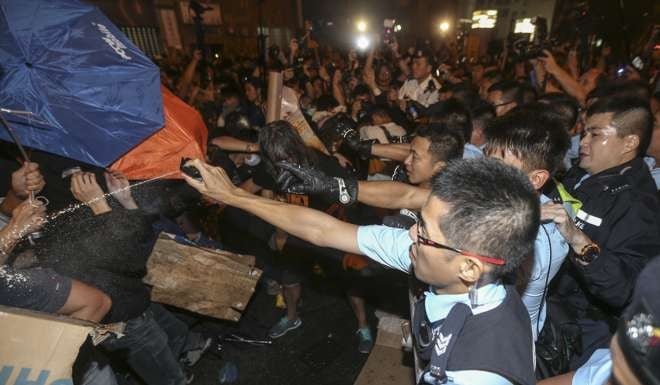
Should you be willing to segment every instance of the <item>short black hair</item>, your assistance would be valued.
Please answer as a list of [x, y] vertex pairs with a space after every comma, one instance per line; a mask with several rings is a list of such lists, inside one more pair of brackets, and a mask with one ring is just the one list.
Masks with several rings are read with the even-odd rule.
[[522, 85], [518, 82], [513, 80], [504, 80], [494, 84], [489, 87], [488, 92], [492, 92], [499, 91], [503, 93], [503, 97], [506, 101], [515, 102], [519, 106], [523, 104], [524, 102], [523, 98], [524, 94]]
[[556, 113], [567, 131], [571, 130], [577, 122], [580, 109], [578, 101], [573, 97], [564, 93], [558, 92], [546, 94], [539, 98], [538, 102], [549, 107], [552, 111]]
[[472, 124], [469, 111], [462, 102], [455, 98], [451, 98], [444, 101], [438, 102], [430, 106], [427, 112], [430, 123], [443, 123], [452, 131], [456, 133], [462, 137], [464, 141], [468, 142], [470, 140], [472, 128]]
[[547, 170], [551, 175], [555, 173], [561, 165], [566, 152], [570, 146], [570, 137], [558, 119], [544, 112], [542, 106], [536, 104], [523, 107], [518, 107], [505, 115], [492, 120], [485, 130], [487, 139], [485, 151], [488, 155], [496, 151], [503, 153], [507, 149], [522, 162], [523, 171], [527, 172], [538, 169]]
[[624, 94], [600, 98], [592, 105], [587, 109], [587, 117], [599, 113], [613, 113], [611, 124], [616, 128], [618, 137], [623, 137], [629, 135], [637, 135], [639, 138], [639, 145], [636, 152], [638, 156], [645, 154], [650, 143], [653, 129], [654, 119], [650, 109], [649, 101], [630, 94]]
[[439, 227], [450, 245], [478, 254], [503, 259], [506, 264], [497, 267], [489, 274], [492, 278], [497, 279], [518, 268], [526, 258], [534, 257], [534, 243], [540, 224], [540, 209], [538, 197], [526, 175], [514, 168], [494, 159], [481, 158], [461, 160], [451, 162], [433, 177], [431, 195], [449, 205], [448, 213], [438, 220]]
[[442, 161], [446, 162], [462, 158], [463, 153], [464, 141], [460, 135], [451, 129], [446, 124], [440, 123], [434, 123], [430, 124], [417, 126], [416, 136], [427, 138], [430, 142], [429, 151], [431, 154], [434, 162]]
[[496, 112], [494, 107], [489, 103], [482, 100], [478, 100], [472, 107], [470, 111], [472, 123], [479, 122], [485, 126], [491, 120], [496, 116]]

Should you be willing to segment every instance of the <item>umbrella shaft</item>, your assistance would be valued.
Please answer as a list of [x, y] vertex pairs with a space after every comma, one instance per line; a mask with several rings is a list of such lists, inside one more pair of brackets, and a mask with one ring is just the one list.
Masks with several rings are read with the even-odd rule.
[[29, 162], [29, 157], [28, 155], [17, 136], [4, 117], [2, 113], [0, 113], [0, 120], [9, 133], [15, 143], [19, 149], [20, 152], [23, 157], [25, 162]]

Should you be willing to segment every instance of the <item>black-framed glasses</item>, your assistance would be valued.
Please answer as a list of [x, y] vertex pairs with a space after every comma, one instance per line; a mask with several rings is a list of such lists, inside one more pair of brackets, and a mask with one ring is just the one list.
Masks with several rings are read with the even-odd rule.
[[484, 262], [500, 266], [505, 265], [505, 260], [501, 258], [495, 257], [485, 256], [473, 253], [457, 248], [442, 244], [429, 239], [421, 235], [420, 230], [421, 219], [417, 221], [417, 247], [420, 244], [438, 249], [449, 250], [460, 254], [466, 256], [472, 257], [480, 260]]

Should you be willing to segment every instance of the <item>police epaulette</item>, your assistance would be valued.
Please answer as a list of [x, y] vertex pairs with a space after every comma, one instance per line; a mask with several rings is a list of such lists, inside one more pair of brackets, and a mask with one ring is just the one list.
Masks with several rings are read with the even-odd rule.
[[625, 184], [610, 186], [606, 186], [605, 190], [610, 192], [610, 194], [615, 195], [623, 191], [625, 191], [631, 189], [632, 187], [630, 184], [626, 183]]

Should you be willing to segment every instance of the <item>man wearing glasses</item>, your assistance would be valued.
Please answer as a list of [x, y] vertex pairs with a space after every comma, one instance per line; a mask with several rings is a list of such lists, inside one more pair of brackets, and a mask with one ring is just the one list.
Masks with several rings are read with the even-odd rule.
[[498, 161], [487, 159], [473, 159], [452, 163], [434, 177], [430, 196], [422, 209], [420, 222], [409, 230], [378, 226], [358, 226], [338, 220], [322, 212], [257, 197], [234, 186], [221, 168], [212, 167], [197, 159], [188, 163], [200, 171], [202, 181], [185, 176], [187, 182], [202, 193], [225, 203], [247, 211], [295, 236], [322, 247], [332, 247], [351, 253], [363, 254], [387, 266], [415, 276], [430, 286], [423, 299], [419, 302], [413, 327], [418, 354], [429, 363], [418, 377], [419, 383], [480, 384], [488, 385], [513, 384], [530, 385], [535, 383], [531, 329], [528, 314], [515, 289], [502, 284], [502, 277], [518, 268], [525, 259], [533, 254], [534, 243], [540, 220], [539, 200], [532, 185], [523, 173]]

